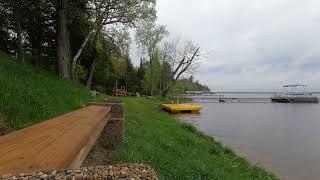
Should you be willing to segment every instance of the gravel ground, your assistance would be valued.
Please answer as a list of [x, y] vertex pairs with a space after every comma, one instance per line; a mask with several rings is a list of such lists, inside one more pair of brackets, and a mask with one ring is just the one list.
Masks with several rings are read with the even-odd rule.
[[92, 180], [100, 179], [111, 180], [115, 179], [128, 180], [137, 180], [141, 179], [146, 180], [158, 180], [158, 179], [153, 169], [148, 166], [141, 164], [124, 164], [122, 165], [106, 166], [88, 167], [90, 168], [84, 167], [79, 169], [73, 170], [60, 170], [48, 172], [28, 173], [21, 173], [17, 175], [4, 175], [0, 176], [1, 179], [9, 180], [26, 179], [24, 180], [43, 179], [72, 180], [89, 179], [87, 180], [94, 179]]

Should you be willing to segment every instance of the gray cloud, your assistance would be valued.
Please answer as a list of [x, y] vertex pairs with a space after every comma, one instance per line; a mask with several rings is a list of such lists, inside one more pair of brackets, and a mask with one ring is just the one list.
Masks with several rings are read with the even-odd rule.
[[167, 25], [170, 32], [174, 35], [180, 35], [188, 37], [199, 43], [209, 54], [202, 64], [196, 76], [200, 81], [209, 85], [212, 89], [223, 90], [274, 90], [285, 83], [304, 83], [308, 84], [315, 90], [320, 90], [320, 85], [319, 81], [320, 75], [320, 37], [318, 34], [320, 31], [320, 1], [312, 0], [240, 0], [158, 0], [158, 9], [159, 23]]

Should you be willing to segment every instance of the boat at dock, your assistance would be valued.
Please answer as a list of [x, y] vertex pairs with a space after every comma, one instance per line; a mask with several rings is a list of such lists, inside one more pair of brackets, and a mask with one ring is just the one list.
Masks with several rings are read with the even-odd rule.
[[309, 92], [306, 92], [306, 89], [307, 85], [285, 85], [284, 87], [283, 85], [284, 91], [280, 93], [275, 93], [273, 97], [271, 99], [272, 102], [283, 103], [319, 103], [319, 98], [315, 96], [313, 96], [313, 94]]

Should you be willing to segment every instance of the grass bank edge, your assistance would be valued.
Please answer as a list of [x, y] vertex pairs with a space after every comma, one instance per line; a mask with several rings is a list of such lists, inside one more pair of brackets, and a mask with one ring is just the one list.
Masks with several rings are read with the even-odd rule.
[[[114, 163], [122, 163], [126, 162], [133, 163], [144, 163], [153, 166], [161, 179], [277, 179], [273, 174], [256, 165], [252, 165], [244, 158], [238, 155], [232, 150], [216, 140], [200, 131], [194, 126], [177, 120], [166, 113], [161, 111], [158, 107], [160, 104], [168, 101], [168, 99], [158, 98], [151, 99], [139, 98], [123, 98], [126, 105], [125, 137], [123, 142], [116, 150], [113, 154]], [[215, 163], [210, 162], [215, 160]]]

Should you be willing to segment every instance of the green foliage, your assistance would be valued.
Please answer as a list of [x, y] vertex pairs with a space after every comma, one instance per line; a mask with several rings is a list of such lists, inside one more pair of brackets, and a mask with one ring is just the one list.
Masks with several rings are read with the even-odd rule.
[[24, 29], [26, 32], [29, 44], [27, 43], [24, 44], [26, 49], [30, 49], [32, 54], [29, 54], [29, 59], [32, 64], [38, 67], [44, 67], [48, 69], [55, 65], [55, 58], [56, 54], [55, 47], [56, 46], [55, 41], [56, 40], [55, 33], [55, 17], [56, 15], [54, 9], [55, 6], [53, 2], [49, 0], [43, 0], [39, 1], [35, 1], [29, 2], [28, 6], [29, 6], [26, 16], [24, 18]]
[[15, 34], [17, 31], [16, 22], [19, 21], [21, 26], [24, 42], [23, 47], [25, 55], [30, 62], [37, 66], [41, 65], [48, 69], [54, 64], [55, 52], [55, 14], [54, 3], [49, 0], [32, 1], [20, 0], [7, 0], [5, 1], [0, 1], [0, 6], [1, 18], [0, 29], [2, 29], [4, 34], [3, 35], [6, 39], [2, 42], [4, 47], [0, 49], [6, 52], [15, 53], [17, 48], [17, 44], [16, 42], [17, 38]]
[[159, 94], [159, 88], [161, 77], [162, 66], [160, 63], [160, 57], [158, 51], [156, 51], [152, 56], [150, 62], [147, 63], [147, 67], [146, 72], [144, 79], [144, 90], [148, 92], [150, 92], [151, 95]]
[[80, 80], [84, 80], [86, 76], [86, 73], [84, 67], [79, 64], [77, 64], [75, 68], [75, 76], [77, 77], [76, 81], [78, 81], [80, 78]]
[[155, 170], [160, 179], [182, 179], [186, 180], [203, 179], [233, 179], [238, 180], [262, 179], [260, 180], [276, 179], [273, 175], [258, 167], [250, 165], [246, 160], [236, 155], [229, 149], [216, 142], [211, 138], [203, 134], [191, 125], [187, 125], [177, 121], [171, 116], [164, 112], [159, 112], [157, 107], [161, 102], [156, 99], [151, 100], [132, 98], [124, 98], [126, 106], [125, 137], [122, 143], [112, 155], [113, 159], [115, 163], [143, 163], [151, 165]]
[[115, 24], [122, 24], [128, 26], [136, 26], [138, 22], [145, 21], [154, 21], [156, 18], [156, 0], [132, 0], [120, 1], [116, 0], [112, 1], [100, 0], [88, 0], [88, 4], [90, 4], [90, 11], [92, 15], [95, 19], [95, 24], [99, 26], [102, 25], [102, 26], [106, 25]]
[[153, 55], [157, 49], [159, 44], [163, 39], [164, 37], [168, 36], [169, 32], [167, 31], [166, 26], [162, 25], [158, 25], [153, 22], [144, 22], [146, 23], [142, 23], [141, 26], [138, 27], [136, 31], [136, 42], [137, 40], [139, 46], [143, 48], [143, 50], [145, 50], [151, 61]]
[[[78, 64], [81, 65], [81, 74], [76, 79], [83, 81], [82, 75], [87, 75], [90, 73], [82, 73], [84, 71], [88, 72], [93, 58], [98, 58], [99, 61], [109, 59], [104, 56], [100, 57], [106, 50], [109, 56], [125, 56], [129, 54], [129, 45], [131, 42], [128, 31], [128, 27], [134, 27], [138, 23], [145, 21], [154, 21], [156, 17], [155, 0], [138, 0], [116, 1], [94, 0], [96, 1], [86, 0], [69, 0], [67, 6], [67, 39], [64, 43], [71, 52], [67, 52], [68, 56], [74, 56], [79, 49], [90, 32], [95, 29], [97, 38], [93, 38], [95, 42], [89, 42], [82, 54]], [[5, 1], [0, 1], [0, 49], [6, 52], [14, 54], [17, 54], [16, 35], [17, 31], [16, 22], [20, 21], [23, 43], [23, 50], [26, 57], [34, 66], [44, 68], [52, 71], [56, 71], [56, 31], [57, 33], [56, 19], [57, 9], [55, 1], [45, 0], [33, 0], [29, 1], [23, 0], [9, 0]], [[98, 42], [108, 41], [107, 46]], [[100, 28], [106, 32], [97, 31]], [[99, 37], [100, 33], [103, 36]]]
[[210, 88], [205, 85], [200, 84], [198, 81], [194, 81], [193, 76], [189, 76], [191, 77], [188, 79], [184, 79], [178, 80], [173, 88], [172, 88], [170, 93], [173, 94], [180, 94], [185, 92], [186, 91], [210, 91]]
[[136, 40], [138, 44], [142, 49], [143, 53], [147, 53], [148, 58], [149, 62], [147, 64], [147, 68], [145, 72], [144, 81], [144, 92], [148, 92], [147, 94], [153, 95], [160, 94], [161, 88], [162, 82], [161, 84], [162, 76], [162, 65], [160, 61], [160, 51], [158, 47], [160, 43], [169, 33], [164, 25], [158, 25], [153, 21], [149, 21], [141, 24], [141, 26], [136, 29]]
[[82, 86], [73, 82], [60, 80], [57, 76], [49, 72], [39, 69], [35, 69], [29, 65], [18, 63], [7, 55], [0, 53], [0, 90], [1, 94], [0, 99], [0, 118], [6, 119], [6, 124], [12, 128], [23, 128], [40, 122], [82, 107], [85, 103], [91, 99], [91, 98], [87, 90]]
[[118, 53], [124, 56], [129, 56], [130, 47], [131, 43], [131, 39], [130, 34], [126, 28], [117, 28], [113, 27], [108, 30], [108, 34], [107, 32], [109, 38], [112, 39], [113, 43], [117, 46], [119, 52]]

